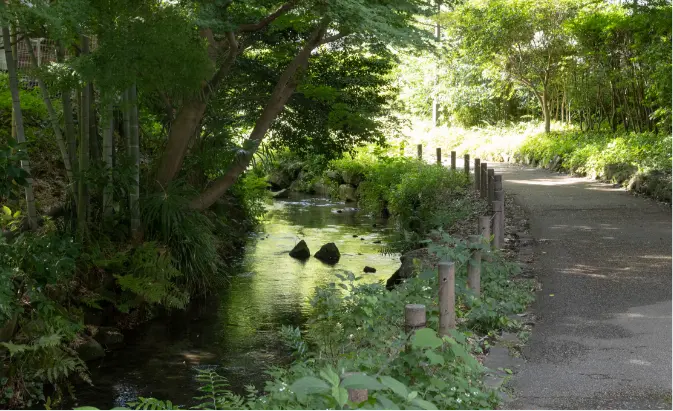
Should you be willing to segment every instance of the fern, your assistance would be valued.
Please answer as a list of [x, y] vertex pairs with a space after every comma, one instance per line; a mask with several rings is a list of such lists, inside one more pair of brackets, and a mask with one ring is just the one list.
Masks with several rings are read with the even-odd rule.
[[229, 389], [229, 385], [227, 379], [211, 369], [205, 370], [199, 369], [196, 380], [203, 385], [198, 390], [205, 395], [195, 397], [196, 400], [205, 401], [191, 408], [193, 409], [238, 410], [249, 410], [259, 408], [255, 406], [256, 394], [254, 387], [250, 386], [246, 386], [247, 396], [242, 396], [234, 393]]
[[126, 274], [118, 274], [114, 275], [122, 289], [133, 293], [140, 297], [146, 302], [152, 304], [161, 304], [171, 308], [184, 308], [188, 301], [188, 293], [179, 289], [173, 281], [182, 275], [174, 266], [169, 252], [158, 247], [155, 242], [146, 242], [135, 249], [130, 260], [130, 265]]
[[128, 404], [136, 410], [176, 410], [180, 408], [173, 405], [172, 401], [164, 401], [153, 398], [139, 397], [137, 402], [132, 402]]

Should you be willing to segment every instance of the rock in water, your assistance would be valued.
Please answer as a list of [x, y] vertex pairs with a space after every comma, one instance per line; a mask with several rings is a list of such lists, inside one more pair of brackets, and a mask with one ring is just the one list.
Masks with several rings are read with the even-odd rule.
[[124, 342], [124, 337], [122, 333], [116, 328], [112, 327], [99, 327], [98, 331], [94, 337], [100, 344], [111, 348], [120, 346]]
[[369, 266], [365, 266], [363, 271], [366, 273], [376, 273], [377, 270], [374, 268]]
[[328, 243], [323, 245], [320, 249], [314, 256], [318, 259], [326, 263], [331, 264], [335, 264], [339, 261], [340, 257], [340, 253], [335, 243]]
[[275, 198], [279, 199], [282, 198], [288, 198], [289, 194], [289, 190], [287, 189], [281, 189], [281, 190], [274, 192], [271, 193], [274, 199]]
[[310, 251], [305, 241], [301, 240], [290, 252], [289, 255], [294, 258], [301, 260], [305, 260], [309, 258], [310, 256]]
[[338, 190], [339, 198], [344, 201], [349, 202], [353, 202], [357, 201], [355, 194], [355, 187], [352, 186], [347, 184], [343, 184], [339, 186]]
[[101, 358], [105, 356], [105, 351], [101, 345], [95, 340], [91, 338], [86, 341], [77, 347], [76, 350], [80, 358], [85, 362]]

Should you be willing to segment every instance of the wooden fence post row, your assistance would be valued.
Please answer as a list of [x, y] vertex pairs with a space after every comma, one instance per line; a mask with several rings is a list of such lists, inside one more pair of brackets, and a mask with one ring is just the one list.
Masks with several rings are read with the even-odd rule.
[[423, 149], [422, 144], [418, 144], [417, 147], [417, 155], [419, 160], [423, 159], [422, 158], [422, 153]]
[[456, 153], [455, 151], [451, 151], [451, 168], [452, 170], [456, 170]]
[[470, 172], [470, 156], [469, 154], [465, 154], [464, 157], [464, 168], [465, 174], [469, 176]]
[[439, 148], [436, 148], [436, 156], [437, 164], [440, 165], [442, 164], [442, 157], [441, 148], [437, 147]]

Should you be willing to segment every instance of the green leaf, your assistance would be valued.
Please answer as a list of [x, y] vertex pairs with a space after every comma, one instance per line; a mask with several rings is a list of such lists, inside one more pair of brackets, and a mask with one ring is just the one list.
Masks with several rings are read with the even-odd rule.
[[299, 395], [304, 395], [318, 393], [324, 393], [330, 391], [330, 386], [326, 382], [321, 379], [314, 377], [310, 376], [306, 376], [301, 378], [293, 383], [289, 388], [293, 392]]
[[378, 382], [375, 378], [368, 376], [364, 374], [355, 374], [345, 378], [342, 382], [341, 386], [348, 389], [349, 388], [360, 389], [377, 390], [385, 388], [385, 386]]
[[431, 365], [442, 365], [446, 362], [445, 361], [443, 356], [431, 350], [427, 350], [425, 353]]
[[99, 410], [99, 409], [95, 407], [85, 406], [83, 407], [79, 407], [73, 409], [75, 410]]
[[436, 332], [433, 330], [428, 328], [424, 328], [416, 331], [412, 338], [412, 346], [422, 348], [437, 348], [442, 346], [442, 339], [438, 337]]
[[339, 386], [340, 382], [340, 379], [338, 375], [333, 369], [330, 365], [322, 370], [319, 373], [322, 378], [330, 383], [333, 387], [338, 386]]
[[388, 410], [397, 410], [400, 408], [395, 403], [385, 396], [383, 395], [377, 395], [376, 398], [381, 405], [383, 409]]
[[332, 387], [332, 396], [339, 405], [340, 409], [344, 407], [348, 401], [348, 392], [345, 388], [337, 386]]
[[424, 400], [420, 398], [415, 398], [411, 403], [421, 409], [428, 410], [437, 410], [437, 407], [432, 403], [428, 401]]
[[407, 388], [404, 384], [393, 378], [388, 376], [384, 376], [380, 378], [382, 384], [383, 384], [403, 399], [406, 400], [409, 394]]

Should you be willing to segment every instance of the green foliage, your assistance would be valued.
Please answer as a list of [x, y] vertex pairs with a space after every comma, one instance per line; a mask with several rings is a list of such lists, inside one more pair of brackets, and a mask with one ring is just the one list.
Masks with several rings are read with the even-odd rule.
[[359, 204], [364, 210], [377, 215], [391, 215], [399, 228], [400, 236], [399, 240], [405, 239], [403, 247], [413, 246], [433, 229], [442, 228], [448, 229], [458, 221], [471, 214], [474, 208], [473, 200], [465, 195], [470, 182], [469, 177], [462, 172], [427, 164], [421, 161], [398, 157], [376, 156], [362, 152], [355, 156], [347, 156], [330, 162], [329, 168], [334, 171], [343, 179], [345, 175], [354, 175], [361, 176], [362, 181], [358, 187]]
[[68, 387], [67, 380], [71, 375], [78, 375], [88, 381], [86, 367], [71, 347], [81, 329], [78, 310], [70, 305], [69, 297], [71, 293], [76, 269], [75, 262], [80, 254], [80, 246], [69, 237], [48, 231], [39, 233], [21, 233], [9, 244], [5, 237], [0, 237], [0, 333], [0, 361], [2, 361], [3, 373], [0, 379], [0, 393], [10, 407], [38, 405], [44, 398], [44, 385], [53, 385], [56, 391], [54, 397], [58, 401]]
[[0, 144], [0, 177], [0, 201], [4, 199], [10, 199], [15, 200], [19, 198], [20, 189], [26, 186], [29, 175], [20, 165], [20, 160], [26, 160], [28, 156], [25, 143], [21, 144], [10, 138], [6, 144]]
[[154, 305], [158, 304], [170, 308], [184, 308], [189, 298], [189, 294], [185, 291], [181, 291], [176, 284], [176, 279], [182, 275], [173, 265], [173, 261], [168, 251], [158, 247], [156, 243], [147, 242], [131, 250], [127, 262], [127, 267], [122, 274], [113, 274], [122, 289], [136, 295], [132, 302], [122, 304], [126, 312], [130, 308], [135, 308], [144, 303]]
[[184, 275], [181, 278], [190, 292], [205, 293], [217, 280], [222, 260], [218, 254], [218, 238], [214, 235], [214, 223], [206, 216], [189, 208], [189, 202], [194, 194], [194, 190], [182, 182], [178, 181], [165, 188], [164, 191], [147, 193], [141, 200], [141, 214], [148, 236], [166, 244], [174, 260], [175, 268]]
[[542, 164], [548, 164], [558, 155], [561, 160], [559, 164], [561, 168], [576, 173], [598, 177], [605, 177], [605, 167], [611, 165], [620, 165], [633, 166], [642, 171], [657, 170], [670, 173], [672, 161], [671, 156], [671, 136], [659, 135], [652, 133], [626, 133], [622, 134], [577, 132], [559, 132], [548, 135], [539, 134], [528, 138], [520, 148], [520, 154]]

